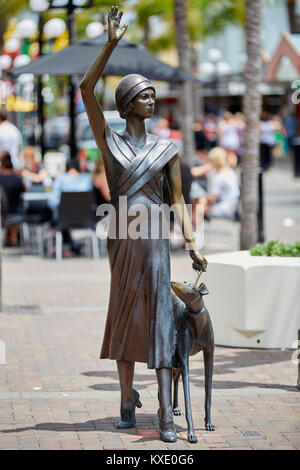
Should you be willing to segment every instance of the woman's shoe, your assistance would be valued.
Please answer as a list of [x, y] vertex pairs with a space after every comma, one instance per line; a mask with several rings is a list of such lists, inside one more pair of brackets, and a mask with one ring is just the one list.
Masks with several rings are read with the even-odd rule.
[[177, 438], [176, 432], [173, 420], [173, 416], [172, 407], [169, 407], [165, 417], [162, 420], [160, 410], [159, 408], [158, 413], [159, 422], [160, 434], [160, 438], [162, 441], [171, 443], [176, 442]]
[[139, 397], [139, 393], [135, 390], [133, 389], [134, 400], [130, 408], [123, 408], [122, 405], [120, 410], [121, 420], [117, 426], [118, 429], [125, 429], [132, 428], [136, 426], [135, 413], [135, 407], [141, 408], [142, 407], [142, 403], [140, 401]]

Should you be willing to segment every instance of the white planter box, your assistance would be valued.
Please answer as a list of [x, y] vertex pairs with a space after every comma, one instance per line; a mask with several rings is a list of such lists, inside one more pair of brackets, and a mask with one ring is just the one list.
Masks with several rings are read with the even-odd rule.
[[238, 251], [207, 256], [208, 262], [208, 269], [203, 278], [210, 294], [204, 298], [212, 319], [215, 335], [215, 344], [238, 347], [285, 348], [295, 348], [295, 342], [297, 338], [297, 331], [300, 327], [300, 258], [284, 257], [264, 257], [251, 256], [248, 251]]

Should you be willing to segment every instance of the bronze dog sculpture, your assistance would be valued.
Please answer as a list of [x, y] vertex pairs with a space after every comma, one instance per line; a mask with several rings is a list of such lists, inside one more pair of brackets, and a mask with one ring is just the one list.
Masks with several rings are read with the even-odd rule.
[[188, 441], [195, 444], [197, 440], [194, 430], [191, 407], [189, 380], [189, 356], [195, 355], [202, 350], [204, 358], [205, 384], [205, 427], [208, 432], [216, 430], [211, 422], [211, 400], [214, 346], [214, 337], [212, 323], [202, 297], [209, 293], [204, 283], [201, 283], [199, 287], [195, 287], [188, 283], [171, 282], [173, 304], [176, 327], [177, 338], [175, 356], [175, 367], [173, 371], [174, 394], [173, 395], [173, 411], [174, 415], [180, 415], [181, 412], [178, 406], [178, 385], [181, 372], [183, 382], [185, 402], [186, 417], [188, 428]]

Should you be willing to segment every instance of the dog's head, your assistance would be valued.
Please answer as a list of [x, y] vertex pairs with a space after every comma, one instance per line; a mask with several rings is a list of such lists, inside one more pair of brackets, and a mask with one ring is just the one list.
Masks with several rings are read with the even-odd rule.
[[209, 293], [207, 288], [205, 284], [201, 283], [198, 287], [194, 287], [193, 285], [186, 282], [175, 282], [171, 281], [171, 288], [179, 298], [186, 304], [188, 309], [193, 312], [196, 313], [200, 311], [203, 305], [202, 296]]

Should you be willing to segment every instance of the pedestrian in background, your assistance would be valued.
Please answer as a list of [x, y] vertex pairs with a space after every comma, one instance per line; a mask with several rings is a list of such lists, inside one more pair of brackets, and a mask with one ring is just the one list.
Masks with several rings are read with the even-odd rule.
[[38, 162], [36, 156], [36, 152], [35, 147], [31, 146], [25, 146], [23, 153], [23, 161], [24, 159], [23, 168], [21, 171], [22, 176], [29, 187], [33, 184], [38, 184], [43, 182], [47, 176], [47, 173], [42, 162]]
[[[49, 207], [53, 213], [53, 220], [55, 223], [59, 222], [59, 208], [61, 200], [61, 196], [63, 192], [86, 192], [93, 191], [93, 187], [91, 174], [87, 173], [80, 173], [80, 166], [78, 160], [73, 159], [67, 162], [67, 172], [57, 177], [53, 185], [52, 191], [47, 202]], [[64, 229], [62, 232], [64, 248], [63, 253], [64, 256], [71, 256], [72, 253], [77, 255], [80, 254], [80, 249], [73, 240], [69, 231]]]
[[211, 113], [209, 113], [205, 115], [203, 127], [204, 127], [204, 133], [208, 143], [208, 151], [212, 148], [217, 145], [218, 134], [217, 133], [218, 127], [217, 123], [217, 119], [215, 115]]
[[93, 187], [94, 189], [95, 201], [97, 205], [104, 204], [110, 201], [110, 196], [109, 189], [106, 176], [104, 164], [102, 157], [100, 156], [98, 160], [95, 168], [92, 175]]
[[236, 168], [238, 161], [237, 155], [240, 147], [240, 142], [238, 126], [235, 118], [230, 112], [226, 111], [223, 116], [223, 118], [219, 121], [218, 130], [218, 138], [219, 146], [226, 150], [227, 154], [228, 163], [231, 168]]
[[56, 222], [58, 219], [58, 213], [61, 197], [62, 192], [79, 192], [92, 191], [93, 187], [91, 175], [88, 173], [81, 173], [79, 163], [75, 158], [67, 162], [67, 172], [57, 177], [54, 182], [53, 186], [52, 191], [49, 196], [48, 203], [49, 208], [53, 211], [53, 217]]
[[216, 147], [209, 152], [209, 160], [212, 166], [212, 168], [207, 177], [207, 194], [198, 201], [204, 205], [204, 214], [209, 217], [224, 218], [233, 218], [237, 210], [239, 199], [239, 188], [236, 173], [228, 164], [228, 158], [226, 150], [220, 147]]
[[275, 131], [274, 126], [271, 119], [271, 116], [267, 113], [263, 111], [261, 114], [260, 127], [259, 125], [260, 131], [260, 165], [264, 170], [268, 170], [271, 165], [271, 152], [276, 142], [275, 135]]
[[196, 151], [196, 156], [200, 159], [201, 163], [206, 163], [207, 161], [207, 157], [208, 149], [210, 148], [210, 144], [207, 139], [204, 131], [203, 120], [204, 119], [200, 118], [194, 123], [193, 131], [194, 130], [195, 145]]
[[[4, 217], [14, 214], [14, 215], [20, 213], [21, 199], [21, 195], [25, 190], [22, 180], [16, 173], [13, 167], [11, 157], [9, 153], [5, 151], [0, 154], [0, 161], [1, 165], [0, 170], [0, 186], [3, 190], [5, 194], [6, 198], [6, 207], [2, 207], [1, 209], [4, 214]], [[16, 246], [18, 243], [18, 233], [19, 229], [18, 224], [13, 224], [8, 227], [7, 232], [8, 241], [11, 246]], [[2, 201], [2, 205], [4, 206], [4, 201]]]
[[19, 155], [21, 149], [22, 143], [22, 136], [20, 132], [16, 126], [10, 122], [9, 122], [7, 114], [4, 110], [0, 110], [0, 152], [8, 152], [10, 155], [13, 167], [16, 171], [20, 168]]

